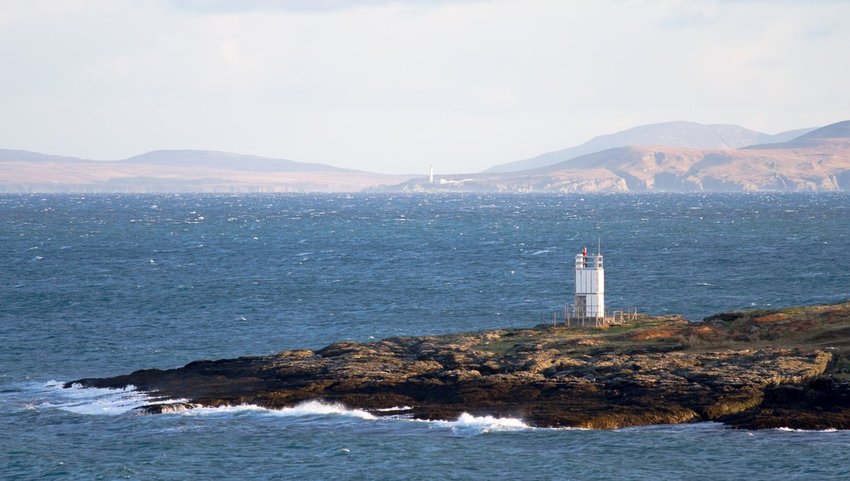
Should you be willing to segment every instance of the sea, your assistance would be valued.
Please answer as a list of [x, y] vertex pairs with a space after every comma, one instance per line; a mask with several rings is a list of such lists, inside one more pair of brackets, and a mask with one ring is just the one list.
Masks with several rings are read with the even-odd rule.
[[721, 311], [840, 302], [850, 298], [850, 195], [846, 194], [757, 194], [545, 195], [435, 194], [149, 195], [0, 195], [0, 480], [367, 480], [398, 479], [425, 480], [817, 480], [850, 479], [850, 431], [736, 430], [712, 422], [612, 430], [544, 429], [530, 427], [521, 419], [463, 415], [456, 419], [428, 422], [402, 417], [381, 417], [319, 399], [278, 411], [248, 405], [143, 416], [133, 410], [150, 399], [143, 391], [62, 388], [64, 382], [85, 377], [110, 376], [147, 368], [174, 368], [195, 360], [271, 354], [295, 348], [318, 348], [339, 340], [371, 341], [392, 336], [433, 334], [540, 325], [572, 300], [574, 256], [584, 247], [604, 254], [608, 307], [652, 314], [680, 314], [695, 322]]

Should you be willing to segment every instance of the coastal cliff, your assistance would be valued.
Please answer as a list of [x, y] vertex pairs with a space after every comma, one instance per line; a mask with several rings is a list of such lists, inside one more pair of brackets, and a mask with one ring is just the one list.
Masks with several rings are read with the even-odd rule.
[[144, 370], [116, 377], [77, 380], [65, 384], [117, 389], [132, 385], [163, 399], [187, 399], [182, 403], [155, 403], [141, 408], [142, 412], [157, 413], [200, 406], [252, 404], [279, 409], [316, 399], [367, 410], [377, 415], [408, 415], [420, 419], [454, 419], [464, 412], [479, 415], [519, 417], [530, 425], [548, 427], [616, 428], [640, 425], [716, 421], [743, 428], [850, 429], [850, 303], [774, 310], [749, 310], [718, 314], [696, 324], [677, 317], [640, 317], [633, 323], [598, 329], [575, 328], [562, 325], [421, 337], [397, 337], [369, 343], [339, 342], [318, 350], [294, 350], [268, 356], [197, 362], [172, 370]]

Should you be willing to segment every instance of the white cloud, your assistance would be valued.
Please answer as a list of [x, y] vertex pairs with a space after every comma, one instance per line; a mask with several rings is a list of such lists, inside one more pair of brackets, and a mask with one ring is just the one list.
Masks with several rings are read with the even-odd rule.
[[120, 158], [155, 148], [210, 148], [291, 158], [380, 171], [411, 172], [433, 163], [444, 171], [471, 171], [579, 143], [592, 136], [643, 123], [681, 119], [708, 122], [732, 122], [771, 132], [847, 119], [850, 99], [845, 93], [850, 66], [841, 60], [850, 45], [850, 34], [840, 27], [850, 20], [850, 6], [844, 3], [708, 2], [619, 2], [505, 1], [252, 2], [233, 9], [234, 2], [115, 2], [11, 2], [0, 7], [0, 58], [8, 75], [0, 76], [0, 102], [7, 114], [0, 121], [0, 146], [100, 158]]

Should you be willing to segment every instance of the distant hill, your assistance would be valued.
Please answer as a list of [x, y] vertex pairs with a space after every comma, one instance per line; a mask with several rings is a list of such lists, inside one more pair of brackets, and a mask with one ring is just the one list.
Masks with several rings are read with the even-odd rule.
[[835, 138], [850, 138], [850, 119], [825, 126], [811, 131], [804, 135], [802, 135], [797, 139], [812, 139]]
[[839, 122], [809, 131], [795, 138], [780, 143], [761, 145], [755, 145], [746, 147], [752, 149], [762, 149], [766, 148], [781, 149], [803, 148], [815, 146], [822, 146], [835, 143], [836, 139], [850, 139], [850, 120]]
[[716, 124], [708, 125], [692, 122], [674, 121], [640, 126], [619, 132], [598, 136], [578, 146], [543, 154], [532, 158], [495, 166], [485, 171], [485, 173], [514, 172], [558, 164], [580, 156], [618, 147], [634, 145], [661, 145], [671, 147], [679, 147], [717, 149], [733, 149], [755, 144], [763, 144], [788, 141], [813, 129], [795, 130], [772, 135], [752, 130], [736, 125]]
[[397, 191], [450, 192], [454, 191], [485, 192], [727, 192], [754, 191], [850, 191], [850, 121], [844, 121], [812, 131], [786, 142], [733, 149], [708, 149], [651, 145], [636, 145], [609, 149], [569, 159], [558, 164], [516, 172], [486, 173], [441, 177], [433, 184], [417, 178], [392, 188]]
[[412, 176], [376, 174], [340, 168], [323, 164], [307, 163], [249, 155], [201, 150], [160, 150], [117, 161], [97, 161], [14, 150], [0, 150], [0, 193], [31, 192], [81, 192], [85, 193], [160, 192], [228, 192], [241, 193], [264, 192], [355, 192], [371, 187], [402, 182]]
[[43, 162], [86, 162], [86, 160], [72, 157], [46, 154], [22, 150], [0, 149], [0, 162], [9, 161]]
[[[649, 138], [661, 141], [600, 149], [550, 164], [524, 170], [437, 177], [433, 183], [423, 176], [393, 176], [343, 169], [328, 165], [204, 150], [159, 150], [122, 160], [98, 161], [16, 150], [0, 150], [0, 193], [20, 192], [357, 192], [362, 190], [396, 192], [713, 192], [740, 191], [850, 191], [850, 121], [843, 121], [816, 129], [804, 129], [802, 134], [790, 139], [788, 132], [772, 136], [729, 125], [704, 125], [682, 122], [644, 126], [608, 136], [597, 137], [579, 148], [594, 149], [618, 139], [637, 141]], [[707, 147], [668, 145], [684, 141], [712, 145]]]
[[120, 161], [131, 164], [178, 166], [187, 166], [261, 172], [358, 172], [354, 170], [345, 169], [323, 164], [298, 162], [290, 160], [206, 150], [156, 150]]

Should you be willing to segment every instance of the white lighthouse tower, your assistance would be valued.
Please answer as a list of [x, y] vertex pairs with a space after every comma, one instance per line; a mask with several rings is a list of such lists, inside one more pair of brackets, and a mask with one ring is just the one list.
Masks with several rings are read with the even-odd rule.
[[604, 290], [604, 276], [603, 259], [600, 247], [596, 255], [588, 255], [586, 246], [575, 258], [575, 315], [582, 322], [591, 321], [595, 324], [604, 323], [605, 317]]

